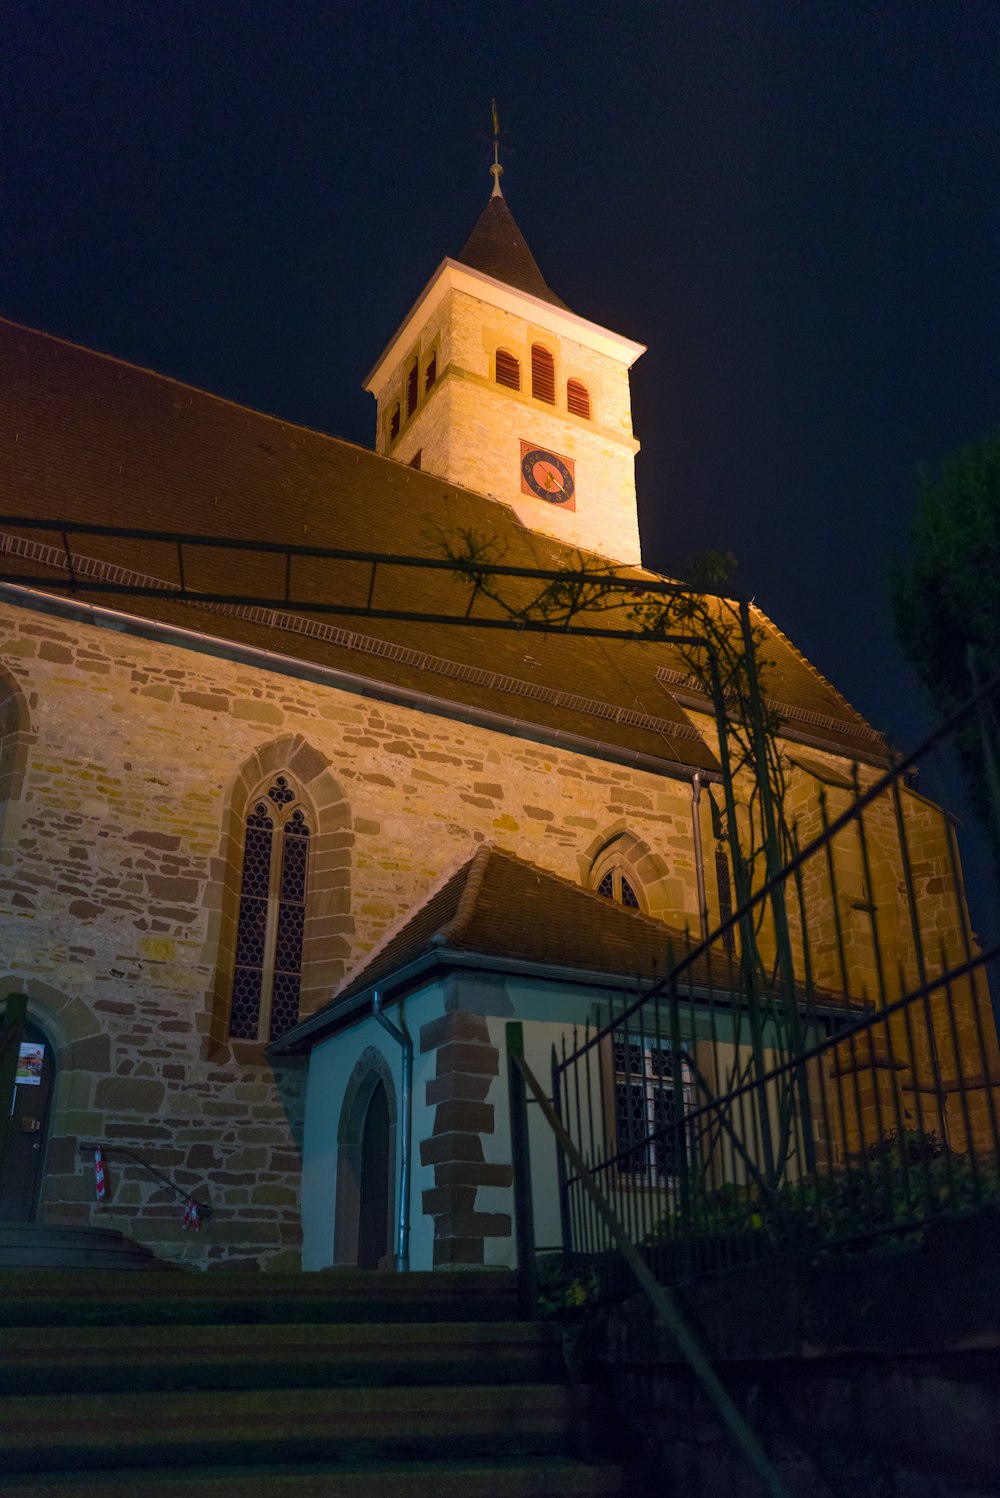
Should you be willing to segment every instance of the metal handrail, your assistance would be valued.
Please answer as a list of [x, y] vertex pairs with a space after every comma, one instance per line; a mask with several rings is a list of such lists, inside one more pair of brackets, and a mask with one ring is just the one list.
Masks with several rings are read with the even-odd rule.
[[[514, 1021], [506, 1026], [509, 1070], [523, 1081], [553, 1132], [558, 1149], [578, 1174], [582, 1185], [640, 1289], [646, 1295], [659, 1322], [665, 1326], [724, 1423], [773, 1498], [789, 1498], [789, 1492], [751, 1428], [720, 1381], [698, 1339], [684, 1317], [672, 1292], [658, 1282], [631, 1239], [627, 1230], [593, 1179], [592, 1174], [524, 1057], [522, 1026]], [[531, 1217], [530, 1156], [526, 1148], [513, 1151], [524, 1163], [520, 1172], [515, 1165], [519, 1255], [529, 1236]], [[520, 1095], [521, 1105], [512, 1116], [512, 1143], [521, 1138], [526, 1146], [527, 1130], [523, 1090], [511, 1087], [512, 1101]], [[521, 1261], [518, 1270], [534, 1272]]]
[[126, 1146], [99, 1141], [82, 1141], [77, 1148], [80, 1154], [93, 1153], [100, 1148], [102, 1155], [118, 1154], [127, 1156], [137, 1164], [164, 1187], [172, 1191], [177, 1198], [196, 1207], [200, 1216], [204, 1218], [211, 1214], [211, 1203], [204, 1201], [179, 1186], [152, 1165], [137, 1152]]

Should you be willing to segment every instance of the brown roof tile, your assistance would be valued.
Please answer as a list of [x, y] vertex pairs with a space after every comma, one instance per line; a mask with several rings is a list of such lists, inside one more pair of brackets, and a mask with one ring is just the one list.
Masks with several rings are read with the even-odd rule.
[[332, 1000], [331, 1008], [390, 980], [417, 959], [435, 951], [456, 951], [634, 980], [665, 973], [670, 945], [678, 958], [688, 948], [688, 935], [595, 893], [507, 851], [486, 843], [451, 875], [344, 981]]
[[[506, 563], [552, 569], [576, 560], [560, 543], [524, 528], [509, 507], [345, 442], [243, 407], [169, 379], [0, 319], [0, 471], [4, 475], [2, 510], [9, 514], [411, 555], [442, 555], [435, 536], [464, 528], [496, 538]], [[90, 593], [93, 602], [447, 700], [461, 709], [499, 713], [552, 740], [563, 734], [606, 744], [617, 757], [646, 756], [663, 767], [717, 769], [714, 756], [672, 694], [671, 682], [687, 673], [677, 651], [668, 645], [494, 631], [417, 621], [380, 620], [361, 613], [333, 620], [347, 635], [311, 637], [268, 618], [235, 617], [170, 600], [168, 593], [149, 600]], [[865, 723], [772, 626], [769, 630], [771, 695], [827, 722], [820, 736], [849, 754], [879, 752]], [[207, 550], [187, 555], [187, 583], [196, 588], [280, 596], [285, 584], [281, 559]], [[426, 612], [456, 612], [456, 584], [449, 573], [397, 572], [375, 605]], [[92, 557], [175, 583], [178, 575], [175, 548], [161, 543], [88, 538], [74, 548]], [[294, 595], [366, 603], [369, 571], [360, 564], [295, 562]], [[38, 565], [9, 554], [2, 569], [16, 575], [39, 572]], [[35, 538], [61, 547], [57, 532]]]
[[460, 262], [510, 286], [565, 309], [566, 305], [548, 286], [504, 198], [499, 195], [489, 199], [458, 258]]

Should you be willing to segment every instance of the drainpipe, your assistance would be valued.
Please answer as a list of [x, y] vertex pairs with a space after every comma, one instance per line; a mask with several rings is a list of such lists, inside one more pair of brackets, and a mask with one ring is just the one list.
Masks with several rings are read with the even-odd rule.
[[700, 806], [702, 779], [700, 771], [696, 771], [692, 778], [692, 824], [701, 935], [703, 942], [708, 938], [708, 918], [703, 850], [700, 822]]
[[386, 1017], [382, 1009], [380, 992], [375, 989], [372, 998], [372, 1013], [380, 1024], [402, 1048], [401, 1118], [402, 1126], [399, 1209], [398, 1216], [396, 1266], [399, 1273], [409, 1270], [409, 1222], [411, 1114], [411, 1091], [413, 1044], [404, 1024], [400, 1007], [400, 1028]]

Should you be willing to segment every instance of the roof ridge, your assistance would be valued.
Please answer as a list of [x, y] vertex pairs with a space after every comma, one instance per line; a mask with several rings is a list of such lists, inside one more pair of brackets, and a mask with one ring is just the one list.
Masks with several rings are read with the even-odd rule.
[[484, 842], [469, 861], [469, 872], [452, 917], [430, 939], [433, 946], [443, 946], [460, 934], [471, 921], [482, 887], [491, 856], [498, 851], [493, 842]]
[[[575, 893], [597, 903], [598, 907], [603, 910], [609, 909], [632, 920], [636, 920], [675, 936], [684, 936], [684, 932], [638, 909], [620, 904], [577, 882], [572, 878], [522, 856], [511, 849], [499, 847], [487, 842], [480, 851], [488, 850], [492, 856], [507, 859], [559, 883]], [[481, 877], [475, 894], [477, 899], [482, 880]], [[484, 862], [483, 875], [487, 864], [488, 859]]]
[[400, 913], [382, 933], [374, 944], [350, 964], [342, 979], [333, 989], [327, 1002], [331, 1002], [341, 993], [350, 987], [354, 981], [354, 974], [373, 963], [391, 943], [412, 921], [416, 913], [438, 895], [452, 879], [461, 872], [464, 867], [472, 864], [481, 850], [477, 848], [471, 857], [467, 852], [446, 867], [429, 886], [423, 897]]
[[[813, 663], [770, 617], [752, 600], [749, 606], [787, 647], [799, 663], [808, 669], [815, 678], [832, 692], [837, 699], [867, 728], [877, 732], [869, 721], [823, 673]], [[879, 733], [884, 742], [888, 742], [884, 733]]]
[[371, 449], [334, 434], [255, 407], [190, 382], [93, 347], [0, 315], [0, 323], [72, 350], [90, 355], [101, 360], [150, 377], [157, 381], [186, 390], [232, 408], [279, 424], [290, 429], [325, 439], [376, 457], [382, 456]]

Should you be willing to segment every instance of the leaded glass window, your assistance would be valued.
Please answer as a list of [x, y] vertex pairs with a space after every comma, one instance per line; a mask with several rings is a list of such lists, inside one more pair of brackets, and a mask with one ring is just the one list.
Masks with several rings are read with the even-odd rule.
[[640, 910], [640, 902], [631, 883], [616, 867], [607, 871], [603, 876], [597, 886], [597, 893], [605, 898], [616, 901], [627, 907]]
[[676, 1176], [686, 1146], [684, 1117], [689, 1093], [689, 1071], [686, 1061], [666, 1046], [619, 1034], [614, 1039], [615, 1117], [617, 1164], [620, 1175], [660, 1182]]
[[246, 817], [230, 1023], [230, 1036], [241, 1039], [273, 1040], [297, 1024], [305, 924], [310, 830], [303, 810], [286, 776], [277, 775]]

